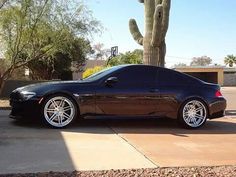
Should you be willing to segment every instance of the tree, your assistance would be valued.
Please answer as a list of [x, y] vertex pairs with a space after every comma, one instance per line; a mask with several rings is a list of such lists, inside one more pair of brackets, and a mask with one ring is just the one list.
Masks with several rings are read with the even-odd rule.
[[[58, 53], [63, 54], [67, 54], [73, 60], [84, 60], [84, 54], [82, 46], [78, 53], [73, 49], [76, 41], [78, 41], [95, 32], [99, 29], [99, 23], [93, 18], [89, 12], [81, 2], [76, 3], [76, 1], [71, 0], [65, 1], [57, 0], [53, 1], [45, 0], [38, 1], [30, 0], [13, 0], [8, 2], [7, 6], [6, 6], [0, 10], [0, 43], [4, 46], [5, 50], [4, 56], [6, 60], [8, 60], [9, 66], [0, 77], [0, 93], [3, 87], [3, 83], [11, 76], [15, 69], [30, 65], [30, 63], [41, 60], [54, 60]], [[75, 44], [79, 46], [79, 43]]]
[[4, 7], [4, 5], [9, 1], [7, 0], [0, 0], [0, 9]]
[[[31, 62], [27, 65], [31, 72], [30, 76], [31, 76], [32, 79], [37, 80], [49, 80], [54, 79], [71, 80], [72, 78], [72, 71], [76, 72], [82, 67], [85, 62], [87, 54], [91, 52], [91, 49], [90, 42], [82, 38], [78, 38], [73, 41], [68, 41], [69, 43], [65, 42], [64, 45], [65, 49], [63, 53], [58, 50], [53, 56], [53, 58], [48, 57], [37, 60]], [[70, 46], [70, 48], [66, 47]]]
[[145, 7], [145, 36], [142, 36], [135, 20], [133, 19], [130, 20], [129, 25], [130, 31], [134, 39], [138, 44], [143, 45], [144, 51], [144, 56], [143, 60], [144, 64], [146, 64], [164, 67], [165, 63], [166, 48], [165, 37], [168, 29], [169, 23], [169, 15], [171, 3], [171, 0], [139, 0], [139, 2], [143, 3]]
[[109, 63], [110, 66], [114, 66], [124, 64], [142, 64], [143, 55], [143, 51], [139, 49], [137, 49], [132, 52], [127, 52], [124, 54], [120, 54], [117, 56], [111, 59]]
[[206, 56], [201, 56], [203, 57], [195, 57], [193, 58], [191, 63], [189, 64], [192, 66], [207, 66], [211, 64], [212, 63], [212, 59], [211, 58]]
[[173, 66], [174, 68], [183, 67], [187, 67], [187, 64], [183, 63], [180, 63], [176, 64]]
[[111, 50], [109, 49], [104, 49], [104, 44], [100, 43], [96, 43], [98, 44], [93, 45], [92, 50], [92, 55], [91, 53], [90, 57], [96, 60], [104, 60], [108, 59], [108, 58], [111, 54]]
[[234, 64], [236, 64], [236, 56], [232, 55], [227, 55], [225, 58], [224, 63], [227, 65], [229, 65], [229, 67], [233, 67]]
[[0, 70], [0, 75], [2, 75], [8, 67], [9, 65], [6, 60], [0, 58], [0, 67], [1, 65]]

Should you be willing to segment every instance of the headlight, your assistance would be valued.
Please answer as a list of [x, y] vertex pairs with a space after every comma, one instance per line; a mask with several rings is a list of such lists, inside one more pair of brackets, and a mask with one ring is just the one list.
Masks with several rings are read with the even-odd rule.
[[23, 91], [22, 90], [21, 95], [23, 99], [23, 100], [27, 100], [31, 98], [37, 94], [33, 92]]

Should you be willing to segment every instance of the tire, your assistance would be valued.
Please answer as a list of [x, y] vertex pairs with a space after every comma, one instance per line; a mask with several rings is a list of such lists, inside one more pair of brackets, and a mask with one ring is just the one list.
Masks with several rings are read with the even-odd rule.
[[42, 116], [45, 123], [50, 126], [54, 128], [64, 128], [67, 126], [72, 124], [75, 120], [77, 116], [77, 106], [74, 100], [71, 98], [67, 96], [63, 95], [55, 95], [48, 97], [44, 102], [42, 106]]
[[182, 126], [189, 129], [196, 129], [202, 127], [206, 122], [208, 115], [208, 111], [207, 107], [205, 103], [199, 99], [193, 99], [186, 101], [181, 107], [179, 113], [178, 121], [180, 124]]

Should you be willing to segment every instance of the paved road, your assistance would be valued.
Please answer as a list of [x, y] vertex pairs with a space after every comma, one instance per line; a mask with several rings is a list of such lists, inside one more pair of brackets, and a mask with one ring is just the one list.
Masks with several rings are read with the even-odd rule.
[[30, 172], [59, 171], [86, 170], [126, 169], [127, 168], [150, 168], [157, 167], [141, 153], [119, 136], [103, 122], [94, 121], [90, 123], [91, 122], [86, 121], [80, 125], [62, 130], [51, 129], [35, 123], [17, 123], [7, 117], [8, 111], [1, 111], [0, 116], [0, 174], [5, 173]]
[[222, 93], [225, 98], [226, 98], [227, 102], [227, 109], [226, 113], [229, 115], [236, 117], [236, 87], [224, 87], [220, 90], [222, 90]]
[[80, 124], [64, 130], [60, 130], [50, 129], [36, 123], [18, 123], [7, 118], [9, 111], [0, 111], [0, 174], [7, 173], [25, 172], [83, 170], [123, 169], [136, 168], [151, 168], [159, 166], [185, 166], [208, 165], [236, 165], [236, 118], [231, 117], [235, 115], [234, 110], [236, 110], [235, 97], [236, 89], [226, 88], [222, 92], [229, 100], [228, 108], [232, 115], [224, 118], [210, 121], [201, 129], [192, 131], [179, 128], [174, 121], [165, 119], [135, 120], [119, 120], [107, 121], [95, 120], [85, 121]]

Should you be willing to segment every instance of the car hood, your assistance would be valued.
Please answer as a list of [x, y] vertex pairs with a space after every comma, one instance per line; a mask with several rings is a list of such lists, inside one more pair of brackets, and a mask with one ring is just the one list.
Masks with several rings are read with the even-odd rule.
[[34, 92], [41, 95], [46, 93], [59, 90], [63, 91], [68, 91], [72, 88], [78, 87], [89, 84], [91, 83], [87, 82], [78, 80], [76, 81], [60, 81], [44, 82], [33, 84], [17, 88], [14, 92], [20, 92], [25, 91], [30, 92]]

